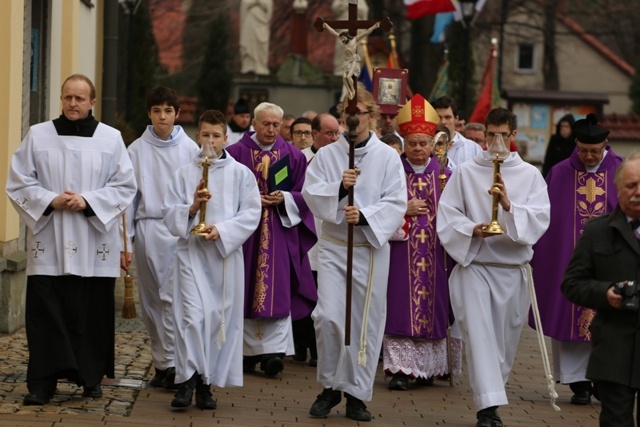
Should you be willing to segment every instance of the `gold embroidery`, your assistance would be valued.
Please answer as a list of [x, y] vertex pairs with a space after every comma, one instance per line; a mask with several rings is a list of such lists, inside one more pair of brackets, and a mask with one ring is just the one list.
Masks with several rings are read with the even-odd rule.
[[[606, 172], [600, 173], [590, 174], [586, 172], [576, 172], [576, 198], [575, 202], [578, 226], [581, 235], [584, 224], [589, 220], [605, 213], [606, 204], [600, 201], [596, 202], [596, 197], [607, 193], [607, 185]], [[581, 195], [586, 196], [586, 200], [578, 200], [577, 195]]]
[[588, 202], [593, 203], [596, 199], [596, 197], [605, 193], [605, 190], [601, 188], [596, 185], [596, 181], [591, 177], [586, 180], [586, 185], [581, 187], [576, 191], [580, 194], [585, 195]]

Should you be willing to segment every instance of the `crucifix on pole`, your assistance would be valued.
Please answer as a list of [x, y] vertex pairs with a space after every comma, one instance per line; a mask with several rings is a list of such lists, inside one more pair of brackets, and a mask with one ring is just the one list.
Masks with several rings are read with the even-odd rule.
[[[359, 123], [357, 103], [357, 83], [360, 72], [360, 58], [357, 54], [357, 48], [358, 42], [369, 35], [373, 30], [380, 28], [385, 31], [389, 31], [393, 25], [388, 17], [381, 21], [369, 20], [358, 20], [357, 16], [358, 0], [348, 0], [348, 20], [325, 20], [319, 17], [314, 24], [314, 28], [319, 32], [326, 30], [341, 41], [344, 45], [343, 61], [342, 65], [344, 92], [348, 100], [346, 111], [348, 115], [346, 122], [348, 129], [349, 155], [349, 169], [355, 169], [354, 161], [357, 130]], [[345, 346], [350, 346], [351, 318], [351, 300], [352, 286], [354, 230], [353, 225], [349, 222], [347, 240], [346, 281], [345, 339]], [[354, 206], [354, 190], [352, 186], [348, 190], [348, 205]], [[358, 29], [365, 29], [362, 33], [358, 34]], [[335, 29], [347, 30], [339, 33]]]

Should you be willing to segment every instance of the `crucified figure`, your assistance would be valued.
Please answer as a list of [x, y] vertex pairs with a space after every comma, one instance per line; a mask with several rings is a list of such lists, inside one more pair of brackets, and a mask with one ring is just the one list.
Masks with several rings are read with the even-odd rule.
[[358, 34], [354, 37], [350, 35], [348, 31], [344, 31], [340, 33], [336, 32], [332, 27], [325, 22], [322, 27], [327, 30], [344, 44], [342, 68], [343, 83], [347, 94], [347, 99], [353, 99], [355, 95], [355, 90], [353, 81], [353, 77], [358, 77], [360, 73], [360, 57], [357, 53], [357, 45], [359, 41], [368, 36], [371, 32], [380, 27], [380, 23], [377, 22], [363, 32]]

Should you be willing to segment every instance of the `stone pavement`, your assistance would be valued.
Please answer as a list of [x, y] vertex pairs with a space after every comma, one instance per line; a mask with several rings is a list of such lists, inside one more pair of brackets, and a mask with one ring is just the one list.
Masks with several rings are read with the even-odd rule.
[[[116, 380], [103, 380], [104, 397], [99, 399], [82, 398], [82, 389], [72, 384], [59, 384], [57, 392], [51, 403], [42, 407], [21, 405], [22, 398], [26, 392], [25, 378], [28, 355], [24, 330], [9, 336], [0, 336], [0, 426], [60, 427], [65, 426], [185, 426], [194, 427], [215, 425], [228, 426], [443, 426], [475, 426], [475, 411], [465, 373], [454, 379], [454, 386], [450, 387], [448, 382], [438, 381], [431, 387], [411, 388], [406, 392], [390, 391], [379, 367], [372, 402], [367, 403], [373, 417], [372, 423], [358, 423], [344, 417], [344, 404], [338, 405], [327, 419], [313, 419], [308, 416], [308, 410], [320, 390], [316, 382], [315, 368], [286, 359], [284, 372], [275, 378], [267, 378], [261, 375], [246, 375], [244, 388], [213, 389], [214, 398], [219, 402], [217, 411], [201, 411], [194, 407], [180, 411], [169, 409], [172, 392], [146, 388], [152, 374], [149, 339], [139, 318], [134, 320], [118, 320], [116, 330]], [[571, 393], [568, 386], [557, 385], [561, 412], [554, 412], [547, 399], [540, 354], [535, 333], [525, 326], [511, 379], [507, 388], [510, 404], [498, 410], [506, 426], [563, 426], [598, 426], [599, 405], [577, 406], [568, 403]], [[121, 308], [122, 286], [118, 283], [117, 308]]]

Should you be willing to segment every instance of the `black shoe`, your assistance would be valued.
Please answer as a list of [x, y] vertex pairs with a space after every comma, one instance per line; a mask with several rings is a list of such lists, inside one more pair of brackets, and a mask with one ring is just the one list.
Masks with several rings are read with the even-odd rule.
[[191, 406], [193, 395], [194, 388], [187, 382], [186, 382], [179, 385], [178, 390], [174, 396], [173, 400], [171, 402], [171, 407], [176, 408], [187, 408]]
[[155, 375], [149, 382], [149, 386], [156, 388], [160, 388], [164, 387], [164, 381], [167, 371], [168, 370], [161, 370], [157, 368], [155, 368]]
[[298, 362], [305, 362], [307, 358], [307, 348], [302, 346], [296, 346], [295, 349], [295, 353], [292, 357], [292, 360]]
[[423, 386], [433, 386], [434, 384], [434, 377], [424, 378], [421, 377], [416, 379], [416, 386], [422, 387]]
[[317, 367], [317, 359], [315, 358], [311, 358], [309, 361], [309, 366], [312, 367]]
[[408, 389], [409, 377], [404, 374], [398, 373], [393, 375], [393, 376], [389, 383], [388, 388], [390, 390], [405, 391]]
[[262, 356], [245, 356], [243, 359], [243, 372], [246, 373], [254, 373], [256, 369], [256, 364], [260, 361], [261, 357]]
[[591, 382], [587, 381], [579, 381], [581, 382], [570, 383], [569, 385], [574, 394], [571, 398], [570, 403], [576, 405], [587, 405], [591, 404], [591, 397], [592, 389]]
[[199, 409], [208, 410], [216, 410], [217, 406], [216, 402], [212, 398], [212, 394], [209, 385], [197, 385], [196, 388], [196, 395], [195, 402], [196, 400], [196, 405]]
[[28, 393], [23, 399], [23, 405], [29, 406], [34, 405], [41, 406], [49, 403], [50, 399], [50, 395], [43, 390], [33, 390]]
[[162, 382], [162, 387], [169, 390], [177, 390], [179, 385], [175, 384], [175, 380], [176, 372], [175, 367], [171, 367], [166, 370], [166, 372]]
[[273, 377], [279, 373], [284, 370], [284, 364], [282, 358], [279, 356], [270, 356], [261, 364], [261, 368], [264, 372], [266, 376]]
[[477, 420], [476, 427], [503, 427], [502, 421], [497, 412], [497, 406], [487, 408], [483, 409], [477, 412]]
[[341, 402], [342, 397], [340, 391], [335, 391], [330, 388], [322, 390], [324, 391], [321, 394], [317, 396], [317, 398], [311, 407], [309, 413], [313, 417], [320, 417], [324, 418], [330, 413], [331, 409]]
[[94, 386], [84, 386], [82, 395], [83, 397], [100, 398], [104, 395], [103, 394], [100, 383]]
[[370, 412], [366, 408], [366, 406], [361, 400], [354, 397], [347, 397], [346, 412], [346, 416], [352, 420], [361, 421], [371, 421], [371, 416]]

